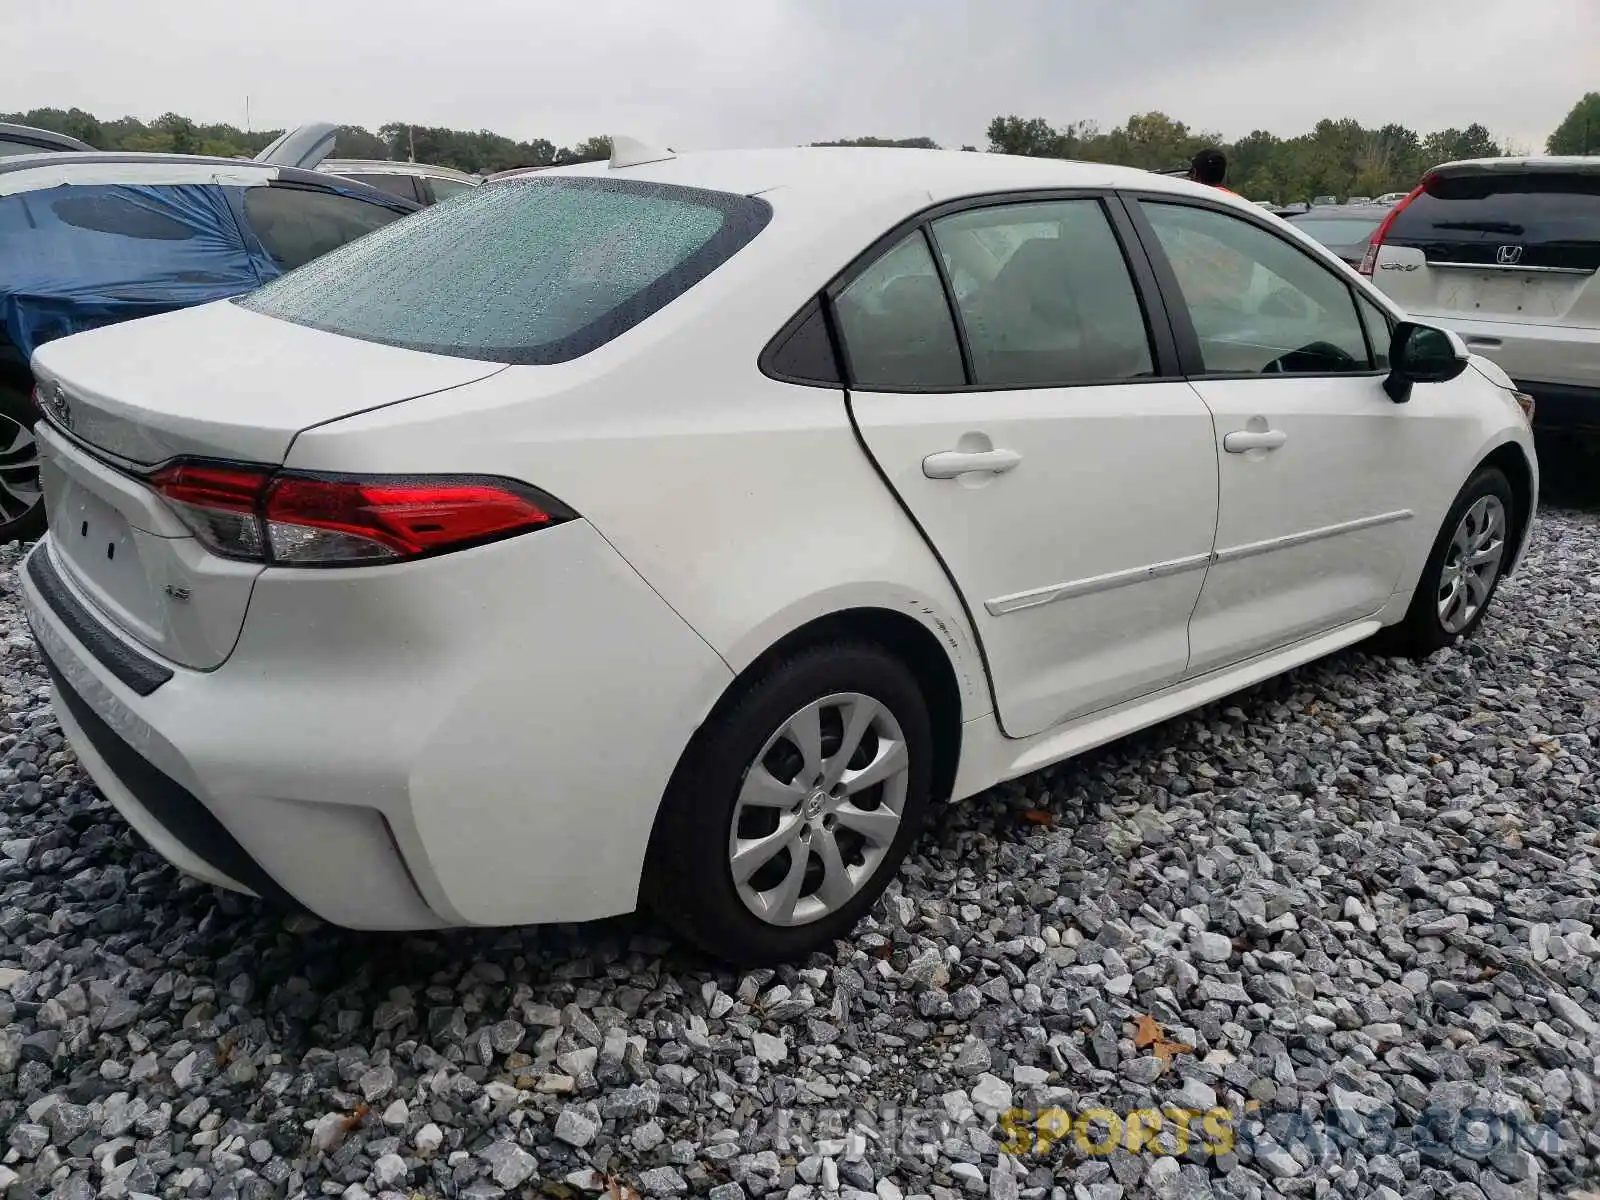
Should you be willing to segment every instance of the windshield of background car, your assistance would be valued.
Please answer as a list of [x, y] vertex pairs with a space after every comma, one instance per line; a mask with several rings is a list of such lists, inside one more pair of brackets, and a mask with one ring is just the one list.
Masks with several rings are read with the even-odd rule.
[[1574, 269], [1588, 271], [1600, 270], [1600, 172], [1552, 171], [1493, 171], [1466, 175], [1433, 177], [1413, 200], [1399, 211], [1385, 238], [1387, 245], [1420, 249], [1427, 261]]
[[515, 364], [549, 364], [576, 358], [615, 338], [691, 288], [752, 240], [771, 219], [770, 205], [754, 197], [632, 180], [548, 176], [481, 187], [373, 233], [286, 275], [237, 301], [251, 311], [345, 336], [437, 354]]
[[1369, 240], [1383, 218], [1379, 215], [1370, 219], [1365, 217], [1313, 218], [1296, 218], [1290, 222], [1325, 246], [1339, 246], [1352, 245]]

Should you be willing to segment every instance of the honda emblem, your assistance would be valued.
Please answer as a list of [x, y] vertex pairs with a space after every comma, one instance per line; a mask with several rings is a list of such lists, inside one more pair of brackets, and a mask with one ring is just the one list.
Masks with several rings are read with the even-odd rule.
[[1524, 248], [1520, 245], [1500, 245], [1497, 250], [1496, 261], [1498, 265], [1507, 266], [1517, 265], [1521, 259]]

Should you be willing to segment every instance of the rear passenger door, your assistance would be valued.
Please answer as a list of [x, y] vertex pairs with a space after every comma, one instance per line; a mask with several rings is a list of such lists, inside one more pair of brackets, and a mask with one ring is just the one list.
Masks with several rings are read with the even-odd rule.
[[961, 202], [889, 236], [829, 293], [848, 368], [850, 406], [867, 450], [947, 566], [971, 613], [989, 667], [1003, 731], [1016, 738], [1162, 688], [1182, 677], [1188, 661], [1187, 625], [1204, 578], [1216, 525], [1217, 469], [1211, 414], [1178, 372], [1173, 345], [1160, 307], [1145, 308], [1155, 289], [1122, 208], [1101, 195], [1079, 193]]
[[242, 203], [243, 223], [280, 272], [287, 272], [408, 214], [403, 211], [357, 198], [302, 185], [276, 182], [268, 186], [245, 188]]

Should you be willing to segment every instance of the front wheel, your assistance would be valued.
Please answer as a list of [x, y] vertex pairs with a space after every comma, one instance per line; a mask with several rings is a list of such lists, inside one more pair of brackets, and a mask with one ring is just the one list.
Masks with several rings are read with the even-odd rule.
[[1411, 656], [1422, 657], [1473, 633], [1483, 620], [1511, 557], [1514, 499], [1509, 480], [1498, 468], [1486, 467], [1472, 477], [1454, 502], [1433, 546], [1404, 621], [1387, 632], [1387, 648]]
[[31, 430], [37, 415], [28, 396], [0, 382], [0, 544], [37, 538], [45, 529], [45, 513], [40, 490], [38, 449]]
[[744, 965], [794, 960], [847, 935], [892, 879], [921, 825], [929, 800], [932, 772], [931, 719], [916, 678], [898, 659], [874, 645], [850, 642], [813, 647], [781, 660], [748, 683], [732, 702], [719, 707], [686, 754], [670, 785], [652, 842], [644, 887], [649, 905], [683, 936], [716, 957]]

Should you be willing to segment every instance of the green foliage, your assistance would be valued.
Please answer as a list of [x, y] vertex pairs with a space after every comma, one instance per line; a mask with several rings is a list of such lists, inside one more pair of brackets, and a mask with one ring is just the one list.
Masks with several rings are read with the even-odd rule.
[[914, 148], [935, 150], [941, 148], [932, 139], [925, 137], [918, 137], [895, 139], [868, 136], [810, 143], [814, 147], [869, 147]]
[[1546, 147], [1548, 154], [1583, 155], [1600, 154], [1600, 92], [1589, 92], [1581, 99], [1548, 139]]
[[[1352, 119], [1323, 119], [1309, 132], [1289, 139], [1258, 129], [1228, 145], [1218, 133], [1193, 129], [1159, 111], [1132, 115], [1125, 124], [1103, 133], [1090, 121], [1054, 127], [1042, 118], [995, 117], [988, 129], [990, 152], [1113, 163], [1153, 170], [1182, 170], [1198, 150], [1209, 145], [1221, 148], [1229, 158], [1228, 185], [1251, 198], [1289, 203], [1329, 194], [1343, 197], [1409, 190], [1429, 167], [1454, 159], [1498, 156], [1503, 151], [1481, 123], [1421, 136], [1398, 123], [1371, 130]], [[1600, 117], [1597, 113], [1594, 136], [1600, 142]]]
[[[592, 137], [572, 147], [559, 147], [544, 138], [521, 142], [485, 130], [476, 132], [390, 123], [374, 133], [360, 126], [341, 125], [333, 156], [342, 158], [406, 160], [414, 155], [414, 160], [474, 172], [489, 173], [514, 167], [555, 165], [609, 158], [612, 146], [609, 137]], [[228, 124], [199, 124], [177, 113], [168, 113], [149, 123], [130, 117], [105, 122], [80, 109], [41, 108], [19, 113], [0, 113], [0, 120], [69, 134], [101, 150], [186, 153], [251, 158], [282, 133], [281, 129], [247, 132]]]
[[[1422, 134], [1395, 123], [1369, 130], [1353, 119], [1321, 120], [1311, 131], [1289, 139], [1258, 129], [1228, 145], [1218, 133], [1195, 129], [1159, 111], [1136, 114], [1108, 132], [1089, 120], [1054, 126], [1041, 117], [995, 116], [987, 129], [990, 152], [1113, 163], [1157, 170], [1184, 169], [1195, 152], [1206, 145], [1220, 146], [1229, 157], [1229, 186], [1249, 197], [1287, 203], [1327, 194], [1344, 196], [1409, 190], [1430, 166], [1455, 159], [1497, 156], [1505, 151], [1481, 123]], [[492, 132], [387, 123], [374, 132], [359, 126], [341, 126], [334, 154], [340, 158], [409, 159], [486, 174], [511, 168], [604, 160], [612, 151], [609, 137], [591, 137], [569, 148], [541, 138], [521, 142]], [[180, 152], [250, 158], [283, 131], [247, 132], [226, 124], [201, 125], [173, 112], [146, 123], [130, 116], [106, 122], [82, 110], [43, 109], [0, 115], [0, 120], [65, 132], [101, 149]], [[1547, 143], [1549, 153], [1600, 153], [1600, 91], [1582, 98]], [[940, 148], [928, 137], [888, 138], [868, 136], [813, 143], [819, 146]]]

